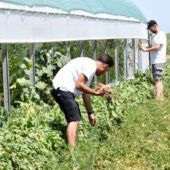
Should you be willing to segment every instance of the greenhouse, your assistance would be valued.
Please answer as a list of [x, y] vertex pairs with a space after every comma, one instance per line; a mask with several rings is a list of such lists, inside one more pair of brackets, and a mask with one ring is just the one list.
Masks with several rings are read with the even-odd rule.
[[[0, 0], [0, 18], [1, 22], [0, 35], [0, 43], [2, 44], [3, 72], [3, 81], [4, 105], [6, 110], [9, 110], [10, 106], [10, 77], [8, 60], [11, 56], [8, 56], [8, 45], [22, 43], [28, 44], [29, 51], [29, 55], [33, 62], [30, 76], [33, 86], [35, 83], [35, 44], [42, 43], [48, 43], [50, 44], [58, 42], [79, 42], [80, 46], [81, 56], [85, 56], [86, 52], [84, 42], [89, 40], [92, 44], [93, 58], [96, 59], [98, 47], [98, 41], [104, 41], [106, 54], [108, 51], [108, 41], [113, 40], [116, 45], [118, 41], [122, 41], [124, 45], [123, 49], [124, 59], [123, 58], [124, 76], [128, 79], [132, 79], [136, 71], [145, 71], [149, 65], [149, 59], [148, 54], [141, 53], [138, 49], [138, 42], [148, 43], [148, 33], [146, 29], [146, 19], [144, 15], [132, 1], [128, 0], [109, 0], [105, 1], [101, 0], [86, 0], [82, 1], [78, 0], [22, 0]], [[114, 45], [113, 54], [115, 62], [115, 68], [114, 72], [115, 76], [115, 82], [119, 82], [119, 58], [118, 47]], [[106, 83], [110, 83], [109, 74], [106, 74]], [[95, 82], [97, 83], [97, 78], [95, 78]]]

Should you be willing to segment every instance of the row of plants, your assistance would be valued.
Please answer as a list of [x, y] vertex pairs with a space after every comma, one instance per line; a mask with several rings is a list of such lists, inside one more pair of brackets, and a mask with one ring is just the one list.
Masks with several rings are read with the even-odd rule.
[[[68, 148], [65, 141], [65, 128], [66, 124], [63, 113], [60, 110], [58, 106], [54, 102], [50, 95], [48, 97], [51, 102], [51, 105], [47, 104], [40, 98], [35, 100], [33, 94], [28, 96], [27, 100], [18, 102], [20, 107], [17, 108], [13, 107], [9, 113], [5, 112], [1, 106], [0, 111], [0, 163], [0, 169], [26, 169], [24, 170], [33, 169], [56, 169], [62, 165], [66, 159], [72, 159], [72, 163], [74, 164], [74, 157], [72, 157], [68, 151]], [[82, 121], [80, 125], [78, 135], [79, 143], [89, 142], [87, 141], [96, 142], [100, 147], [108, 139], [112, 129], [121, 127], [124, 123], [126, 115], [133, 114], [132, 110], [145, 102], [149, 99], [153, 98], [153, 89], [151, 75], [148, 73], [136, 75], [136, 79], [123, 82], [117, 87], [113, 88], [112, 91], [114, 96], [112, 101], [109, 104], [103, 97], [92, 97], [92, 102], [97, 119], [97, 124], [94, 128], [90, 126], [87, 119], [87, 115], [83, 105], [82, 99], [80, 97], [78, 100], [83, 117]], [[164, 80], [166, 88], [170, 88], [169, 81], [170, 68], [166, 68]]]
[[[7, 113], [0, 107], [0, 169], [57, 169], [58, 165], [62, 165], [63, 161], [68, 155], [69, 158], [68, 149], [65, 140], [65, 129], [66, 123], [63, 114], [55, 103], [50, 94], [51, 86], [51, 80], [59, 69], [71, 59], [70, 50], [66, 49], [66, 44], [58, 44], [57, 46], [53, 47], [44, 44], [37, 47], [36, 56], [36, 82], [35, 87], [31, 85], [29, 76], [32, 65], [31, 60], [27, 57], [26, 46], [11, 46], [10, 52], [12, 57], [11, 56], [10, 69], [12, 73], [10, 90], [11, 88], [12, 104], [13, 108]], [[88, 122], [84, 107], [81, 98], [78, 99], [83, 116], [83, 118], [79, 130], [79, 143], [87, 142], [89, 139], [100, 144], [104, 142], [108, 139], [113, 127], [118, 127], [123, 124], [125, 115], [133, 114], [132, 109], [144, 103], [146, 99], [150, 99], [154, 97], [152, 79], [149, 72], [144, 74], [137, 74], [136, 79], [123, 82], [117, 87], [112, 89], [113, 95], [113, 99], [109, 104], [104, 98], [92, 97], [93, 104], [98, 123], [95, 128], [91, 128]], [[167, 88], [170, 88], [169, 81], [170, 68], [167, 67], [165, 74], [164, 81]], [[74, 44], [71, 48], [76, 48], [78, 44]], [[23, 58], [18, 53], [21, 49]], [[72, 50], [72, 52], [77, 52], [76, 50]], [[111, 41], [110, 46], [113, 45]]]
[[[72, 59], [80, 56], [81, 51], [80, 50], [80, 42], [73, 42], [69, 43], [43, 44], [36, 44], [35, 47], [36, 51], [35, 52], [35, 60], [36, 65], [35, 78], [36, 85], [33, 87], [30, 80], [30, 71], [32, 67], [32, 62], [29, 56], [28, 45], [23, 44], [19, 45], [9, 45], [8, 49], [9, 53], [9, 64], [10, 82], [11, 104], [17, 106], [18, 101], [26, 101], [30, 100], [30, 96], [32, 95], [32, 100], [37, 101], [38, 102], [40, 98], [45, 102], [50, 104], [51, 102], [49, 99], [50, 91], [52, 84], [51, 85], [52, 80], [59, 69], [68, 62]], [[85, 41], [84, 46], [86, 52], [85, 56], [93, 58], [93, 41]], [[123, 42], [118, 42], [120, 63], [120, 74], [123, 78]], [[105, 51], [105, 46], [104, 41], [98, 41], [97, 46], [97, 56], [102, 55]], [[117, 43], [113, 41], [108, 41], [108, 53], [113, 56], [114, 53], [113, 48]], [[3, 104], [3, 83], [1, 83], [0, 88], [0, 100], [2, 106]], [[114, 81], [114, 69], [112, 69], [110, 73], [110, 81]], [[98, 79], [101, 82], [105, 83], [105, 76]], [[0, 67], [0, 76], [2, 79], [2, 64]], [[1, 48], [0, 51], [1, 54]]]
[[[50, 91], [46, 88], [51, 86], [51, 80], [54, 76], [57, 71], [60, 68], [71, 59], [75, 58], [80, 56], [81, 51], [80, 50], [80, 42], [72, 42], [68, 43], [44, 44], [36, 44], [36, 81], [37, 85], [36, 90], [38, 90], [41, 96], [43, 96], [44, 100], [48, 100], [48, 97], [42, 95], [42, 91], [47, 91], [48, 95]], [[22, 91], [24, 83], [28, 85], [30, 80], [30, 70], [32, 66], [29, 56], [28, 45], [24, 44], [14, 45], [16, 44], [12, 44], [8, 46], [9, 56], [9, 67], [11, 92], [12, 96], [11, 102], [12, 106], [16, 100], [21, 100], [22, 93], [28, 93], [28, 91], [24, 92]], [[124, 70], [123, 64], [124, 66], [123, 55], [123, 40], [118, 41], [108, 40], [108, 49], [105, 48], [105, 41], [97, 41], [97, 56], [101, 55], [106, 51], [112, 56], [114, 56], [114, 49], [118, 44], [119, 67], [119, 78], [121, 82], [124, 77]], [[85, 41], [84, 46], [86, 52], [84, 56], [93, 57], [93, 41]], [[3, 82], [0, 85], [0, 102], [3, 106]], [[114, 68], [109, 75], [110, 82], [114, 82], [115, 77]], [[100, 78], [99, 77], [99, 81], [105, 83], [105, 78], [104, 76]], [[2, 80], [2, 65], [0, 65], [0, 77]], [[167, 50], [169, 55], [169, 34], [167, 34], [168, 42], [168, 48]], [[0, 48], [0, 54], [2, 54], [1, 47]], [[20, 86], [21, 83], [21, 88]]]

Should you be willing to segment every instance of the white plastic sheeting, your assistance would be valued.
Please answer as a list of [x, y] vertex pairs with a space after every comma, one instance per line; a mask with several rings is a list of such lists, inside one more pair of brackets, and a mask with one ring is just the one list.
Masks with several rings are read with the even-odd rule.
[[142, 22], [135, 19], [118, 16], [113, 16], [105, 14], [100, 14], [96, 15], [83, 12], [79, 11], [74, 11], [70, 14], [65, 13], [61, 10], [56, 10], [48, 8], [33, 8], [25, 7], [21, 8], [21, 6], [5, 6], [5, 3], [0, 3], [0, 19], [1, 23], [0, 32], [0, 43], [25, 43], [48, 42], [70, 41], [85, 40], [113, 39], [131, 39], [129, 38], [147, 39], [146, 24]]

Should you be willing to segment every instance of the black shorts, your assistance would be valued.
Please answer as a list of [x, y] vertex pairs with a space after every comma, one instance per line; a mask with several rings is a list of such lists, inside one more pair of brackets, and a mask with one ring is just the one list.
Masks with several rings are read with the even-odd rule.
[[52, 95], [55, 100], [59, 105], [61, 110], [64, 112], [65, 116], [66, 119], [68, 123], [76, 121], [80, 121], [81, 119], [81, 114], [78, 103], [75, 100], [75, 96], [70, 92], [63, 91], [58, 88], [57, 90], [53, 89], [51, 93], [52, 93]]
[[152, 70], [153, 78], [155, 81], [163, 79], [162, 78], [163, 74], [164, 64], [162, 63], [158, 63], [160, 64], [153, 64], [152, 66]]

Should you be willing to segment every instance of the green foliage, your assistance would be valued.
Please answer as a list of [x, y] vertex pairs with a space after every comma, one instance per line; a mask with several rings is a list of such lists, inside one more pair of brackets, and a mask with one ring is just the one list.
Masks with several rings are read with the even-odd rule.
[[[164, 81], [167, 100], [163, 105], [147, 100], [153, 98], [153, 87], [150, 73], [141, 74], [137, 74], [135, 79], [122, 82], [119, 86], [112, 88], [114, 98], [109, 104], [104, 98], [98, 97], [92, 97], [92, 101], [97, 120], [97, 126], [91, 127], [88, 122], [85, 109], [81, 98], [78, 99], [83, 117], [78, 133], [78, 140], [79, 145], [75, 151], [70, 153], [65, 142], [65, 129], [66, 123], [63, 114], [50, 96], [51, 81], [58, 70], [71, 59], [70, 56], [78, 57], [80, 52], [77, 50], [79, 43], [75, 42], [70, 44], [71, 52], [67, 47], [68, 44], [63, 43], [52, 46], [45, 44], [40, 44], [36, 52], [36, 84], [34, 88], [29, 81], [30, 69], [32, 66], [31, 60], [27, 58], [27, 53], [26, 46], [10, 46], [10, 62], [12, 103], [19, 104], [20, 107], [14, 108], [7, 114], [0, 106], [0, 169], [21, 169], [25, 170], [30, 169], [37, 169], [41, 170], [46, 169], [111, 169], [166, 169], [170, 168], [169, 151], [169, 112], [170, 106], [168, 102], [170, 85], [170, 66], [165, 69]], [[120, 50], [120, 70], [122, 76], [123, 74], [123, 43], [119, 42], [118, 47]], [[98, 54], [103, 54], [104, 50], [102, 40], [98, 45]], [[92, 46], [91, 42], [86, 42], [85, 47], [90, 55], [92, 52], [90, 46]], [[109, 47], [115, 46], [114, 42], [109, 41]], [[108, 53], [112, 55], [115, 51], [109, 50]]]
[[40, 96], [43, 101], [47, 103], [51, 103], [52, 102], [49, 98], [51, 92], [52, 86], [52, 80], [59, 69], [69, 62], [71, 60], [69, 51], [67, 51], [67, 48], [63, 45], [65, 44], [61, 44], [61, 46], [59, 49], [58, 46], [51, 47], [48, 51], [46, 48], [47, 47], [42, 47], [42, 49], [38, 51], [37, 57], [36, 72], [36, 83], [35, 88], [36, 86], [36, 91]]
[[[10, 86], [12, 97], [12, 104], [15, 104], [21, 101], [26, 102], [30, 100], [35, 101], [33, 102], [39, 103], [40, 99], [41, 98], [44, 102], [48, 103], [52, 102], [51, 101], [49, 97], [52, 86], [51, 82], [54, 76], [58, 70], [71, 60], [71, 59], [69, 55], [65, 49], [64, 44], [58, 44], [58, 46], [56, 46], [48, 48], [46, 44], [39, 46], [36, 53], [36, 75], [35, 80], [36, 82], [35, 87], [31, 84], [30, 77], [30, 71], [32, 66], [32, 62], [29, 58], [24, 58], [24, 60], [22, 60], [22, 64], [20, 65], [20, 69], [22, 69], [22, 73], [17, 75], [19, 76], [11, 83], [11, 88]], [[58, 51], [60, 50], [61, 52]]]
[[8, 113], [7, 120], [3, 122], [3, 128], [0, 129], [0, 160], [1, 164], [0, 165], [0, 170], [5, 168], [9, 169], [50, 169], [51, 166], [55, 170], [57, 166], [57, 161], [56, 157], [58, 157], [61, 151], [61, 147], [64, 147], [64, 143], [61, 137], [61, 131], [56, 129], [57, 130], [52, 130], [52, 121], [57, 117], [54, 115], [58, 115], [57, 118], [59, 122], [60, 116], [59, 109], [57, 108], [52, 109], [48, 106], [44, 104], [41, 105], [41, 107], [36, 105], [33, 103], [21, 103], [21, 107]]
[[34, 98], [41, 99], [37, 95], [35, 91], [35, 88], [31, 85], [31, 81], [29, 79], [30, 74], [30, 70], [32, 66], [32, 64], [31, 60], [26, 57], [25, 57], [22, 64], [20, 66], [23, 72], [22, 73], [20, 76], [22, 75], [24, 77], [18, 78], [16, 78], [10, 87], [12, 99], [12, 104], [16, 104], [19, 101], [29, 101], [31, 99], [36, 99]]
[[[8, 45], [9, 64], [10, 83], [12, 84], [19, 76], [23, 74], [23, 71], [21, 67], [20, 68], [21, 64], [25, 61], [23, 61], [27, 56], [27, 45], [22, 44], [18, 45], [10, 44], [12, 45]], [[3, 83], [1, 83], [0, 86], [0, 101], [2, 105], [3, 102]], [[1, 80], [3, 80], [2, 75], [2, 63], [0, 66], [0, 76]], [[0, 55], [2, 55], [2, 52], [0, 47]]]
[[[169, 125], [169, 119], [170, 121], [169, 111], [170, 107], [168, 99], [163, 103], [156, 102], [153, 100], [146, 100], [146, 103], [137, 107], [134, 107], [129, 114], [126, 115], [124, 123], [119, 127], [112, 127], [112, 129], [109, 133], [108, 139], [100, 144], [93, 141], [87, 142], [81, 145], [75, 153], [77, 160], [77, 168], [106, 169], [155, 169], [170, 169], [170, 156], [169, 132], [170, 134]], [[73, 164], [69, 161], [66, 161], [62, 166], [67, 165], [67, 168]], [[88, 153], [86, 159], [82, 160], [83, 156], [83, 150], [84, 154]]]
[[[51, 81], [59, 69], [69, 61], [75, 57], [79, 57], [81, 52], [80, 49], [80, 42], [70, 42], [66, 43], [46, 44], [36, 44], [36, 75], [35, 79], [36, 83], [35, 87], [32, 86], [30, 82], [30, 71], [32, 67], [32, 63], [29, 57], [28, 45], [22, 44], [13, 45], [13, 44], [8, 45], [9, 57], [9, 69], [10, 79], [11, 101], [12, 105], [16, 105], [17, 101], [27, 101], [31, 100], [35, 102], [38, 102], [40, 98], [46, 103], [50, 103], [53, 101], [49, 100], [50, 90], [52, 86]], [[92, 58], [93, 56], [93, 41], [84, 41], [84, 47], [86, 52], [85, 56]], [[123, 45], [122, 41], [117, 41], [119, 50], [120, 66], [120, 76], [123, 75]], [[105, 41], [97, 41], [97, 57], [105, 53]], [[114, 47], [116, 46], [115, 41], [109, 39], [108, 44], [108, 48], [107, 53], [114, 57]], [[0, 85], [0, 102], [3, 106], [3, 82]], [[114, 69], [112, 69], [109, 74], [110, 76], [109, 80], [113, 83], [115, 78]], [[101, 77], [97, 79], [101, 82], [105, 83], [105, 76], [101, 76]], [[2, 80], [2, 64], [0, 67], [0, 77]], [[1, 55], [1, 48], [0, 53]]]
[[[82, 99], [78, 99], [83, 117], [78, 133], [78, 140], [79, 145], [76, 150], [70, 153], [69, 152], [65, 142], [65, 128], [66, 124], [63, 113], [59, 109], [58, 105], [52, 106], [48, 105], [41, 101], [38, 104], [33, 101], [27, 102], [20, 102], [20, 107], [12, 110], [6, 114], [1, 107], [0, 110], [0, 158], [0, 169], [21, 169], [25, 170], [30, 169], [89, 169], [101, 169], [113, 167], [119, 169], [119, 168], [126, 169], [126, 166], [139, 169], [143, 166], [147, 169], [153, 167], [157, 169], [162, 168], [169, 167], [168, 144], [168, 129], [169, 117], [168, 113], [169, 107], [166, 102], [164, 110], [154, 102], [147, 100], [153, 98], [153, 90], [149, 74], [137, 75], [136, 80], [130, 80], [121, 84], [113, 90], [114, 97], [111, 103], [107, 103], [106, 99], [99, 97], [93, 97], [92, 102], [97, 119], [97, 126], [91, 127], [88, 122], [85, 109], [83, 105]], [[165, 80], [166, 88], [169, 89], [169, 77], [170, 69], [168, 68], [165, 74]], [[20, 79], [19, 83], [24, 85], [28, 82]], [[40, 88], [44, 88], [44, 84], [39, 84]]]

